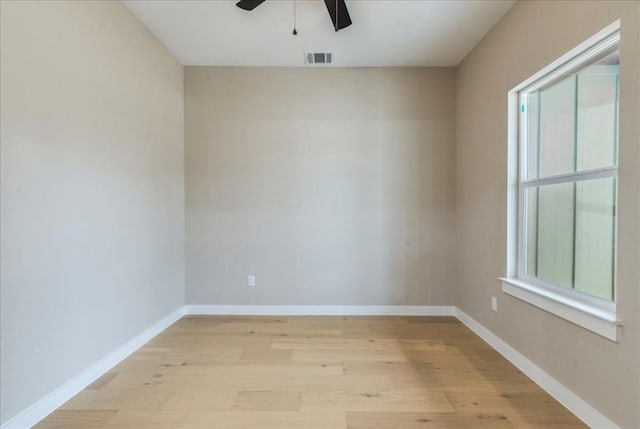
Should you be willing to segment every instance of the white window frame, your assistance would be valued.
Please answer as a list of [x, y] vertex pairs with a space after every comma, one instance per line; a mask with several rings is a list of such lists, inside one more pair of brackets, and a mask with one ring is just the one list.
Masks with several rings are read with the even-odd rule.
[[531, 187], [603, 178], [617, 177], [618, 171], [617, 166], [534, 179], [527, 179], [526, 163], [522, 154], [523, 149], [520, 142], [528, 131], [520, 127], [521, 92], [532, 92], [547, 85], [560, 81], [564, 77], [575, 73], [614, 49], [619, 48], [620, 38], [620, 20], [609, 26], [511, 90], [508, 95], [508, 132], [509, 142], [508, 163], [508, 221], [507, 274], [502, 280], [502, 290], [506, 293], [574, 323], [613, 341], [619, 341], [621, 321], [617, 318], [615, 301], [610, 301], [575, 290], [554, 285], [537, 278], [526, 275], [525, 266], [526, 245], [525, 234], [526, 216], [524, 199], [525, 189]]

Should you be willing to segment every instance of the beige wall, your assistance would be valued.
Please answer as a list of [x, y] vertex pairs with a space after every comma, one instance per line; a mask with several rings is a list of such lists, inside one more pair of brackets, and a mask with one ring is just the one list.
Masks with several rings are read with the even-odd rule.
[[1, 1], [1, 236], [1, 423], [7, 421], [184, 303], [183, 68], [120, 2], [72, 2]]
[[[185, 135], [187, 226], [187, 304], [430, 305], [451, 304], [454, 272], [454, 69], [309, 69], [185, 67]], [[257, 275], [257, 287], [247, 288], [247, 274]]]
[[[457, 72], [457, 116], [456, 177], [458, 277], [456, 304], [612, 420], [626, 428], [640, 428], [640, 287], [640, 237], [639, 233], [640, 133], [639, 3], [604, 1], [567, 2], [519, 1], [462, 63]], [[620, 157], [618, 281], [617, 285], [618, 311], [625, 324], [622, 341], [617, 344], [502, 293], [498, 278], [506, 273], [507, 91], [618, 18], [622, 18], [622, 47], [620, 71]], [[500, 301], [498, 314], [490, 311], [490, 295], [498, 296]]]

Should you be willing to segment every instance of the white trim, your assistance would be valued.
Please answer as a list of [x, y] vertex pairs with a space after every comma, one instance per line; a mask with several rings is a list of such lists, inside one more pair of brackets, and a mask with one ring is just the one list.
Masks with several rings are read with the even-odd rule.
[[451, 306], [407, 306], [355, 305], [351, 306], [339, 305], [185, 305], [185, 314], [192, 315], [246, 315], [311, 316], [384, 316], [388, 315], [409, 316], [453, 316], [455, 307]]
[[507, 160], [507, 211], [506, 215], [507, 223], [507, 276], [515, 276], [518, 271], [518, 264], [520, 252], [518, 238], [521, 234], [518, 216], [519, 208], [519, 197], [520, 193], [519, 188], [519, 124], [518, 115], [519, 97], [517, 91], [510, 91], [507, 98], [508, 108], [508, 137]]
[[551, 70], [554, 70], [564, 65], [587, 49], [596, 45], [602, 40], [621, 30], [621, 21], [618, 19], [596, 34], [563, 55], [512, 89], [510, 92], [518, 92], [521, 90], [531, 86], [534, 82], [541, 80], [544, 76], [549, 74]]
[[1, 426], [1, 429], [27, 429], [36, 424], [47, 416], [127, 357], [178, 320], [184, 315], [184, 306], [181, 306], [170, 314], [152, 325], [118, 348], [31, 406]]
[[607, 167], [597, 169], [570, 173], [551, 176], [547, 176], [542, 178], [523, 180], [521, 182], [521, 187], [526, 188], [556, 184], [571, 183], [589, 180], [617, 177], [618, 173], [618, 167]]
[[550, 72], [551, 67], [549, 66], [543, 69], [546, 73], [532, 84], [521, 90], [528, 93], [541, 90], [549, 85], [560, 80], [582, 68], [590, 62], [594, 62], [613, 52], [617, 49], [620, 42], [620, 24], [617, 20], [603, 31], [610, 32], [614, 32], [606, 36], [601, 36], [603, 39], [595, 41], [593, 37], [580, 45], [582, 51], [587, 51], [578, 54], [568, 61], [554, 68]]
[[611, 312], [591, 306], [583, 301], [574, 300], [567, 296], [558, 294], [546, 289], [539, 287], [514, 279], [502, 278], [502, 290], [506, 293], [564, 319], [615, 342], [619, 341], [619, 328], [623, 323], [616, 319], [615, 311]]
[[478, 322], [457, 307], [454, 314], [458, 319], [536, 383], [590, 427], [594, 429], [619, 429], [619, 426], [614, 423], [558, 381]]
[[616, 321], [616, 310], [617, 306], [615, 302], [577, 290], [547, 282], [541, 279], [524, 275], [519, 276], [500, 278], [502, 281], [506, 281], [516, 286], [522, 286], [526, 289], [531, 289], [543, 295], [553, 298], [559, 296], [558, 300], [562, 302], [566, 301], [571, 305], [602, 316], [605, 320]]

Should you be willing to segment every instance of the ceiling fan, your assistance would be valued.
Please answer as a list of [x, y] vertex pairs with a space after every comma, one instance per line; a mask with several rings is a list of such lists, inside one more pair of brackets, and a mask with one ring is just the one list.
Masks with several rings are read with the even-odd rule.
[[[335, 31], [345, 28], [352, 24], [348, 11], [346, 7], [345, 0], [323, 0], [326, 6], [334, 27]], [[264, 2], [266, 0], [240, 0], [235, 4], [240, 8], [248, 11], [252, 10]]]

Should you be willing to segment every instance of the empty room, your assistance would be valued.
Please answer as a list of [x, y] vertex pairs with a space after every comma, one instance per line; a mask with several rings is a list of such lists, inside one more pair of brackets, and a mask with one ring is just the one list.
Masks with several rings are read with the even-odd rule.
[[431, 428], [640, 429], [640, 0], [0, 0], [0, 429], [422, 429]]

